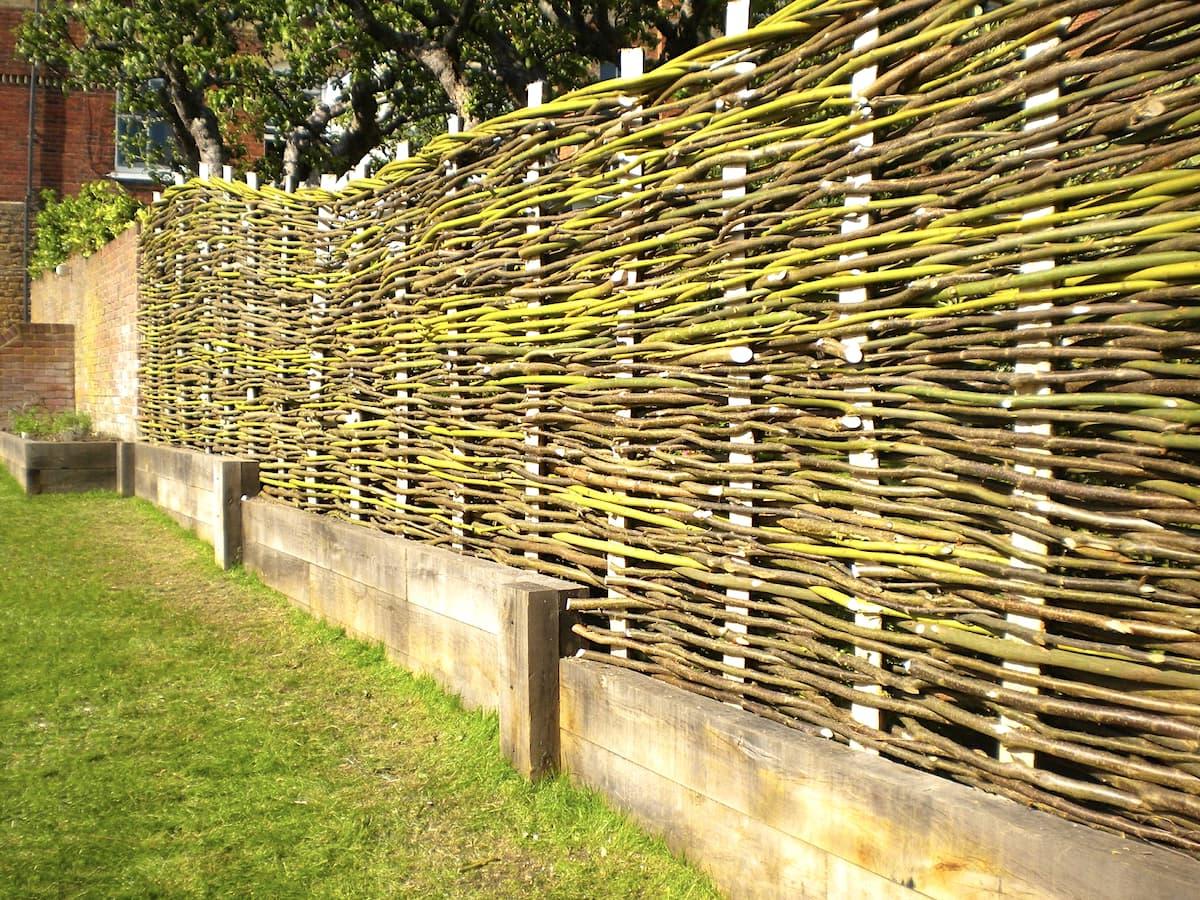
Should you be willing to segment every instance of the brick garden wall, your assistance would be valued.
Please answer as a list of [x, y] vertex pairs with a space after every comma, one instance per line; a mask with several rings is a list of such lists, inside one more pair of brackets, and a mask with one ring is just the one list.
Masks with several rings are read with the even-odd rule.
[[[82, 184], [108, 175], [113, 169], [115, 132], [114, 97], [111, 92], [63, 92], [59, 83], [43, 74], [38, 86], [33, 175], [35, 188], [52, 187], [61, 194], [76, 192]], [[23, 201], [25, 192], [28, 136], [29, 64], [15, 52], [15, 31], [33, 4], [27, 0], [0, 0], [0, 120], [6, 124], [0, 132], [0, 200]]]
[[[33, 7], [32, 0], [0, 0], [0, 120], [6, 124], [0, 131], [0, 330], [23, 319], [22, 241], [29, 144], [28, 122], [30, 66], [15, 50], [16, 32], [22, 19]], [[115, 165], [115, 129], [114, 96], [111, 92], [62, 91], [61, 83], [43, 72], [37, 87], [32, 171], [35, 200], [40, 202], [40, 190], [52, 187], [60, 196], [76, 193], [83, 184], [108, 176]], [[154, 185], [127, 183], [125, 188], [142, 200], [148, 201]]]
[[78, 409], [90, 413], [96, 431], [131, 441], [137, 437], [137, 243], [137, 228], [131, 227], [90, 258], [73, 257], [63, 268], [63, 274], [44, 273], [32, 287], [32, 321], [71, 324], [74, 328], [76, 350], [74, 360], [75, 401]]
[[23, 320], [23, 203], [0, 202], [0, 332]]
[[69, 410], [74, 407], [74, 327], [66, 324], [40, 324], [20, 323], [0, 330], [0, 418], [6, 418], [10, 410], [25, 405], [42, 405], [54, 411]]

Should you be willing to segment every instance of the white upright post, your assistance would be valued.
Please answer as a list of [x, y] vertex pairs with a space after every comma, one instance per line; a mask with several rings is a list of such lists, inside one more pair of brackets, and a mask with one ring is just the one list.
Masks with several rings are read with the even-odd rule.
[[[726, 9], [725, 35], [733, 37], [749, 30], [750, 0], [730, 0]], [[722, 177], [727, 185], [722, 192], [722, 197], [735, 201], [745, 196], [747, 169], [746, 165], [729, 165], [722, 168]], [[731, 436], [731, 445], [746, 445], [747, 451], [730, 450], [729, 461], [731, 468], [748, 467], [754, 463], [752, 447], [755, 442], [754, 431], [747, 429]], [[728, 599], [727, 611], [737, 616], [747, 617], [749, 610], [750, 592], [729, 587], [725, 592]], [[745, 646], [748, 629], [745, 623], [735, 618], [725, 621], [725, 630], [735, 643]], [[744, 393], [732, 392], [727, 402], [731, 410], [742, 409], [751, 405], [753, 397], [747, 389]], [[747, 512], [730, 513], [730, 524], [741, 527], [753, 527], [755, 523], [754, 514]], [[745, 669], [746, 658], [739, 654], [723, 654], [723, 661], [728, 668]], [[745, 283], [726, 288], [724, 295], [729, 302], [735, 302], [747, 293]], [[730, 480], [730, 488], [735, 491], [753, 489], [753, 481], [742, 477], [736, 477]], [[730, 362], [751, 362], [754, 353], [748, 348], [737, 348], [743, 354], [734, 353]], [[736, 71], [743, 76], [752, 72], [755, 64], [742, 62], [735, 65]], [[744, 234], [744, 224], [738, 223], [729, 234], [734, 241]], [[743, 676], [725, 673], [725, 678], [739, 682], [744, 682]], [[739, 501], [733, 500], [734, 505], [740, 505]], [[752, 506], [747, 500], [744, 506]]]
[[[1032, 767], [1035, 763], [1035, 753], [1025, 750], [1014, 750], [1004, 742], [1004, 736], [1022, 726], [1007, 717], [1001, 715], [998, 730], [999, 738], [998, 757], [1001, 762], [1013, 762]], [[1011, 535], [1012, 547], [1024, 556], [1047, 557], [1048, 545], [1015, 530]], [[1035, 378], [1051, 371], [1050, 361], [1042, 359], [1029, 358], [1016, 360], [1013, 374]], [[1054, 85], [1041, 92], [1028, 96], [1024, 104], [1025, 110], [1031, 111], [1057, 100], [1060, 95], [1060, 86]], [[1049, 421], [1017, 421], [1012, 428], [1016, 434], [1048, 436], [1052, 433]], [[1030, 631], [1045, 631], [1044, 621], [1034, 617], [1010, 613], [1005, 617], [1011, 624]], [[1035, 66], [1037, 58], [1056, 47], [1060, 38], [1054, 37], [1026, 48], [1025, 60]], [[1050, 271], [1056, 266], [1053, 257], [1020, 264], [1022, 274]], [[1051, 468], [1019, 463], [1013, 467], [1018, 474], [1040, 478], [1050, 478]], [[1053, 125], [1059, 117], [1052, 112], [1026, 122], [1023, 130], [1033, 132]], [[1046, 566], [1015, 555], [1009, 559], [1011, 566], [1045, 572]], [[1054, 214], [1053, 205], [1030, 210], [1022, 214], [1022, 220], [1037, 220]], [[1012, 662], [1003, 662], [1004, 669], [1025, 674], [1037, 674], [1040, 667]], [[1003, 681], [1002, 686], [1008, 690], [1036, 693], [1036, 688], [1018, 681]], [[1013, 495], [1034, 501], [1045, 500], [1045, 495], [1015, 487]], [[1048, 455], [1048, 451], [1036, 441], [1030, 446], [1016, 447], [1028, 453]], [[1047, 386], [1018, 389], [1021, 393], [1048, 395], [1052, 390]], [[1049, 321], [1019, 323], [1017, 331], [1049, 326]], [[1049, 347], [1049, 341], [1021, 342], [1017, 347], [1034, 349]], [[1053, 304], [1047, 302], [1022, 308], [1026, 311], [1039, 311], [1050, 308]], [[1033, 605], [1043, 605], [1045, 599], [1033, 596], [1023, 596], [1022, 600]], [[1034, 149], [1039, 150], [1053, 148], [1057, 142], [1052, 140]]]
[[[221, 345], [216, 348], [218, 353], [226, 362], [222, 367], [222, 409], [221, 430], [224, 436], [225, 448], [223, 452], [229, 453], [237, 444], [235, 438], [237, 427], [237, 416], [232, 400], [233, 366], [228, 360], [237, 356], [225, 345]], [[226, 223], [221, 226], [222, 240], [218, 248], [218, 269], [223, 270], [233, 269], [236, 265], [231, 253], [230, 240], [233, 230], [232, 226]], [[228, 184], [232, 176], [232, 168], [224, 165], [222, 173], [224, 183], [220, 186], [223, 193], [223, 203], [232, 205], [235, 201], [235, 196], [229, 191]], [[233, 324], [221, 322], [222, 328], [234, 328]]]
[[[174, 256], [175, 297], [180, 298], [183, 294], [184, 255], [182, 251], [183, 244], [186, 239], [186, 226], [181, 216], [175, 215], [175, 227], [179, 249]], [[187, 389], [182, 381], [174, 378], [175, 409], [179, 418], [183, 417], [188, 406], [186, 393]], [[181, 365], [186, 352], [177, 337], [174, 342], [177, 367]], [[175, 186], [181, 186], [185, 183], [183, 173], [177, 172], [173, 175]], [[171, 309], [177, 309], [182, 305], [180, 300], [176, 299], [171, 305]]]
[[[212, 373], [212, 342], [206, 338], [201, 345], [205, 355], [205, 362], [201, 394], [201, 419], [219, 420], [213, 400], [213, 390], [215, 379]], [[199, 274], [212, 284], [213, 274], [210, 256], [211, 252], [211, 243], [206, 237], [198, 241], [198, 247], [200, 259]], [[213, 296], [206, 292], [201, 298], [203, 313], [205, 335], [211, 335], [213, 319]], [[203, 437], [204, 450], [212, 452], [216, 428], [211, 432], [206, 431]], [[208, 180], [210, 173], [209, 165], [200, 162], [198, 169], [198, 177], [202, 180]]]
[[[454, 508], [452, 519], [453, 548], [458, 552], [464, 549], [465, 518], [462, 510], [466, 502], [465, 493], [458, 491], [452, 493]], [[450, 370], [452, 387], [457, 388], [461, 386], [457, 376], [458, 369], [456, 361], [459, 355], [458, 350], [452, 347], [448, 352], [448, 366]], [[461, 133], [463, 121], [460, 116], [451, 114], [447, 118], [447, 133], [452, 134]], [[464, 414], [460, 395], [454, 394], [459, 403], [451, 406], [451, 416], [458, 424], [463, 425]], [[446, 165], [446, 173], [447, 177], [455, 175], [458, 167], [449, 161]], [[450, 329], [448, 335], [452, 342], [459, 336], [458, 329]], [[462, 455], [462, 450], [455, 446], [453, 451], [455, 455]], [[452, 195], [455, 191], [453, 187], [447, 189], [447, 195]]]
[[[636, 78], [644, 73], [644, 54], [640, 48], [628, 48], [620, 50], [620, 78]], [[627, 564], [625, 556], [609, 552], [606, 556], [606, 577], [612, 579], [620, 577]], [[632, 288], [637, 282], [637, 270], [631, 266], [627, 269], [614, 272], [613, 278], [618, 283]], [[622, 617], [614, 617], [609, 620], [610, 630], [616, 634], [624, 634], [627, 630], [627, 620]], [[626, 528], [626, 517], [618, 515], [608, 515], [608, 523], [615, 529], [621, 531]], [[617, 410], [617, 416], [628, 424], [632, 417], [632, 409], [625, 408]], [[622, 593], [611, 585], [607, 592], [609, 599], [622, 599]], [[628, 656], [627, 648], [613, 647], [612, 655], [624, 658]], [[627, 346], [633, 346], [634, 340], [632, 336], [618, 338], [618, 343]], [[633, 314], [632, 308], [618, 311], [618, 318], [630, 318]], [[636, 164], [630, 170], [630, 174], [635, 178], [642, 173], [642, 165]], [[632, 371], [617, 372], [617, 378], [632, 378]], [[621, 454], [619, 446], [614, 445], [614, 456], [619, 458]]]
[[[871, 65], [854, 72], [851, 79], [851, 99], [864, 119], [873, 116], [867, 90], [877, 77], [877, 66]], [[866, 172], [848, 177], [845, 205], [848, 209], [867, 206], [870, 199], [871, 172]], [[855, 625], [863, 628], [882, 629], [882, 618], [878, 606], [853, 597]], [[878, 707], [863, 703], [851, 703], [851, 717], [857, 722], [869, 728], [879, 729], [882, 721]], [[864, 439], [874, 434], [874, 418], [851, 413], [841, 419], [844, 428], [857, 430]], [[865, 209], [858, 213], [848, 213], [842, 223], [842, 235], [852, 235], [866, 229], [870, 223], [870, 214]], [[866, 334], [856, 334], [841, 340], [847, 362], [853, 365], [862, 361], [862, 346], [866, 339]], [[879, 463], [875, 452], [869, 448], [848, 454], [850, 465], [862, 469], [879, 469]], [[852, 307], [869, 299], [866, 287], [839, 291], [839, 305]], [[875, 44], [879, 37], [878, 27], [870, 27], [853, 41], [854, 50], [862, 52]], [[880, 653], [856, 646], [853, 654], [880, 668], [883, 661]], [[852, 150], [862, 152], [873, 146], [873, 131], [851, 139]], [[874, 683], [855, 684], [855, 690], [868, 694], [882, 694], [881, 685]], [[878, 9], [872, 9], [863, 14], [862, 21], [872, 22], [878, 17]], [[844, 254], [843, 260], [855, 259], [866, 253]], [[855, 576], [862, 574], [856, 561], [851, 568]], [[851, 748], [865, 750], [860, 743], [851, 740]], [[873, 515], [860, 509], [859, 515]], [[876, 479], [865, 479], [870, 483], [878, 483]]]
[[[244, 260], [246, 279], [252, 283], [257, 277], [257, 270], [258, 260], [255, 252], [256, 242], [254, 238], [254, 224], [249, 212], [253, 209], [248, 202], [247, 207], [247, 215], [241, 223], [246, 236], [246, 244], [247, 252]], [[253, 315], [257, 310], [253, 299], [248, 299], [247, 308], [248, 317], [246, 327], [248, 333], [253, 334], [255, 327], [253, 320]], [[258, 175], [253, 172], [247, 172], [245, 176], [245, 183], [252, 190], [258, 190]], [[245, 396], [248, 405], [253, 403], [257, 397], [257, 390], [252, 382], [246, 386]], [[251, 289], [248, 294], [249, 298], [255, 297], [255, 292]], [[248, 449], [253, 453], [256, 449], [251, 445]]]
[[[317, 211], [315, 259], [319, 267], [327, 268], [329, 260], [328, 233], [331, 227], [332, 212], [328, 206], [320, 206]], [[320, 409], [321, 399], [325, 389], [322, 368], [324, 357], [323, 349], [310, 348], [309, 389], [310, 399], [316, 409]], [[323, 291], [317, 291], [312, 294], [312, 311], [310, 319], [314, 336], [328, 308], [328, 299]], [[311, 506], [318, 503], [316, 478], [315, 474], [310, 474], [304, 479], [309, 486], [307, 501]], [[319, 448], [309, 447], [306, 452], [310, 459], [316, 459], [320, 454]], [[323, 277], [319, 283], [323, 289], [327, 288], [327, 280]], [[321, 182], [323, 186], [328, 176], [321, 174]], [[310, 471], [314, 464], [310, 462]]]
[[[530, 482], [525, 489], [526, 501], [532, 509], [526, 514], [527, 523], [536, 527], [539, 521], [537, 505], [540, 494], [539, 481], [543, 473], [540, 458], [541, 438], [532, 423], [541, 410], [536, 406], [540, 393], [536, 386], [530, 385], [526, 390], [528, 405], [525, 412], [527, 423], [524, 440], [526, 452], [525, 470]], [[536, 108], [543, 103], [544, 82], [538, 80], [527, 85], [527, 108]], [[540, 215], [540, 207], [535, 204], [528, 209], [532, 221], [526, 227], [526, 234], [532, 235], [541, 230], [537, 220]], [[541, 267], [541, 257], [531, 257], [525, 261], [524, 270], [534, 278]], [[540, 164], [535, 160], [526, 173], [525, 181], [529, 184], [537, 183], [540, 173]], [[525, 331], [530, 345], [535, 345], [539, 334], [537, 328]], [[525, 550], [524, 557], [535, 560], [539, 557], [535, 551]], [[540, 301], [534, 300], [529, 304], [532, 309], [541, 306]], [[530, 532], [536, 534], [536, 529]]]
[[[331, 300], [333, 271], [336, 264], [334, 260], [332, 230], [339, 227], [338, 213], [331, 207], [322, 207], [319, 212], [318, 228], [320, 245], [317, 260], [324, 274], [323, 278], [325, 289], [323, 312], [327, 310]], [[349, 512], [348, 519], [358, 521], [362, 519], [361, 466], [359, 462], [358, 432], [352, 432], [350, 438]], [[361, 410], [353, 406], [350, 394], [346, 391], [341, 398], [346, 407], [343, 418], [346, 425], [354, 425], [362, 420]], [[336, 173], [321, 173], [319, 183], [321, 189], [330, 193], [337, 193], [342, 181]], [[345, 310], [338, 310], [338, 314], [344, 314]]]
[[[408, 383], [409, 371], [405, 366], [396, 371], [398, 410], [400, 424], [397, 439], [406, 452], [404, 456], [406, 473], [408, 463], [407, 446], [412, 436], [408, 428], [410, 412], [408, 403], [409, 397]], [[402, 516], [409, 501], [409, 480], [405, 474], [397, 479], [395, 500]], [[405, 253], [407, 246], [407, 226], [402, 224], [398, 228], [396, 236], [389, 244], [389, 251], [393, 256]], [[397, 162], [409, 159], [409, 142], [405, 140], [398, 145], [395, 156]], [[407, 303], [407, 293], [403, 283], [396, 289], [395, 298], [398, 307], [402, 309]]]

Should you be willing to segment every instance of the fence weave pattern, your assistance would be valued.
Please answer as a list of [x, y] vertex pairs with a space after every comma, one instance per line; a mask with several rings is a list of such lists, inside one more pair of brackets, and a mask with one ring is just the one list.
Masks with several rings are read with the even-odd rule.
[[1200, 10], [1189, 0], [1018, 0], [1014, 2], [802, 0], [745, 34], [727, 36], [639, 79], [610, 81], [435, 141], [420, 154], [337, 191], [256, 189], [211, 178], [171, 189], [142, 229], [142, 431], [150, 440], [260, 459], [266, 493], [312, 510], [577, 580], [595, 588], [578, 627], [593, 654], [821, 735], [1087, 823], [1200, 852], [1200, 381]]

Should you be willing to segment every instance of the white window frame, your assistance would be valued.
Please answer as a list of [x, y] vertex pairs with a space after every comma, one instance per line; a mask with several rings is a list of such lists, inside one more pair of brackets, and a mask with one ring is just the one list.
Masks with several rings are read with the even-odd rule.
[[123, 181], [134, 181], [153, 182], [157, 181], [156, 174], [171, 168], [169, 163], [151, 165], [143, 161], [131, 164], [128, 160], [123, 159], [124, 153], [122, 147], [122, 125], [128, 122], [138, 123], [145, 127], [147, 123], [164, 122], [161, 117], [121, 112], [121, 96], [118, 91], [114, 104], [114, 165], [111, 177]]

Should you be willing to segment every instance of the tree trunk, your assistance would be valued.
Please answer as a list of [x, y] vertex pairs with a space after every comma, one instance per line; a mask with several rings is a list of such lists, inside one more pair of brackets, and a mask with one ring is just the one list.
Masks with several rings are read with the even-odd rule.
[[462, 119], [466, 128], [473, 126], [476, 122], [471, 112], [470, 91], [462, 71], [446, 48], [439, 46], [427, 46], [417, 50], [414, 55], [419, 62], [429, 70], [443, 90], [451, 104]]
[[175, 113], [174, 129], [187, 156], [189, 167], [196, 172], [200, 163], [207, 164], [212, 172], [219, 173], [227, 158], [227, 154], [216, 115], [206, 104], [203, 89], [192, 87], [181, 68], [173, 66], [166, 72], [167, 80], [165, 90]]

